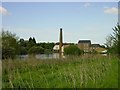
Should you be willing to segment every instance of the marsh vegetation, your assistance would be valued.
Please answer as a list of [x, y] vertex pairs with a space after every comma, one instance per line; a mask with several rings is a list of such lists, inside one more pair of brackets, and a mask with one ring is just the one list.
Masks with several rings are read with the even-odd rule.
[[114, 56], [106, 56], [108, 57], [93, 55], [86, 55], [88, 56], [83, 55], [85, 56], [70, 57], [63, 59], [58, 59], [40, 60], [32, 58], [25, 60], [10, 60], [12, 59], [3, 60], [3, 80], [2, 82], [3, 88], [118, 88], [118, 58]]

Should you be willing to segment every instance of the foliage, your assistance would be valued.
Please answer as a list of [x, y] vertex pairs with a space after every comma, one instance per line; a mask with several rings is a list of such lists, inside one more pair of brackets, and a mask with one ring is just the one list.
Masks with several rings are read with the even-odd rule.
[[23, 55], [27, 54], [27, 47], [26, 49], [28, 42], [23, 39], [20, 39], [18, 42], [19, 47], [18, 50], [19, 51], [19, 55]]
[[106, 39], [106, 45], [108, 49], [108, 52], [111, 53], [116, 53], [120, 55], [120, 27], [119, 22], [113, 29], [113, 34], [110, 34]]
[[2, 55], [3, 60], [5, 58], [9, 58], [7, 57], [12, 58], [13, 58], [17, 55], [33, 54], [45, 53], [47, 54], [52, 53], [52, 50], [54, 46], [54, 43], [48, 43], [50, 42], [46, 43], [36, 43], [36, 41], [34, 37], [33, 38], [31, 37], [27, 40], [25, 40], [22, 38], [18, 40], [18, 37], [16, 37], [16, 34], [12, 34], [11, 32], [2, 30], [2, 37], [0, 37], [0, 48], [1, 46], [2, 50], [0, 50], [0, 52], [2, 51], [3, 52]]
[[19, 54], [22, 55], [26, 55], [27, 53], [27, 49], [24, 47], [19, 47]]
[[2, 71], [3, 71], [2, 76], [3, 76], [2, 81], [3, 89], [6, 88], [118, 88], [118, 58], [114, 56], [104, 57], [94, 55], [96, 56], [84, 56], [78, 57], [68, 58], [61, 60], [57, 59], [51, 60], [45, 59], [47, 60], [38, 60], [34, 58], [34, 59], [29, 58], [28, 60], [5, 60], [2, 62], [3, 66]]
[[16, 55], [15, 52], [15, 48], [11, 47], [3, 47], [2, 50], [2, 59], [6, 59], [9, 58], [14, 59], [15, 55]]
[[36, 44], [36, 42], [34, 38], [33, 39], [30, 37], [26, 47], [28, 51], [32, 46], [35, 46]]
[[28, 42], [23, 39], [20, 39], [18, 42], [19, 46], [22, 47], [26, 47]]
[[[20, 40], [18, 41], [19, 47], [18, 50], [20, 55], [28, 54], [29, 53], [30, 54], [31, 52], [35, 52], [34, 54], [37, 54], [36, 52], [38, 52], [38, 50], [35, 50], [35, 48], [37, 47], [37, 48], [40, 47], [40, 48], [43, 48], [45, 50], [41, 52], [40, 50], [40, 53], [45, 53], [46, 54], [52, 53], [52, 50], [54, 46], [54, 43], [49, 43], [50, 42], [46, 43], [44, 42], [44, 43], [36, 43], [36, 41], [34, 37], [32, 39], [30, 36], [29, 40], [25, 40], [21, 38]], [[31, 51], [31, 47], [33, 49], [33, 46], [36, 46], [34, 48], [35, 51]], [[32, 54], [33, 54], [33, 53]]]
[[64, 54], [69, 55], [80, 55], [81, 54], [81, 50], [76, 46], [75, 45], [71, 45], [69, 46], [64, 48]]
[[30, 54], [40, 54], [44, 53], [44, 48], [36, 46], [34, 46], [30, 48], [28, 52]]
[[51, 54], [53, 52], [49, 49], [45, 49], [44, 52], [46, 54]]
[[52, 50], [54, 46], [54, 43], [48, 43], [50, 42], [46, 43], [44, 42], [42, 43], [37, 43], [37, 46], [40, 46], [44, 48], [44, 49], [48, 49]]
[[16, 35], [11, 33], [12, 32], [2, 30], [2, 59], [7, 58], [14, 58], [15, 56], [18, 52], [17, 48], [18, 48], [17, 38]]
[[113, 32], [114, 31], [112, 36], [114, 44], [114, 46], [116, 50], [116, 51], [120, 56], [120, 27], [119, 23], [113, 28]]

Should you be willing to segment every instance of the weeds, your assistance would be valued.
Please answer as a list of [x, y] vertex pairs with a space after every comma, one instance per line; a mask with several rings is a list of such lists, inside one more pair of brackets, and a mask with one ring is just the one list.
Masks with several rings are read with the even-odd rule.
[[66, 58], [61, 60], [57, 59], [52, 60], [38, 60], [34, 59], [24, 60], [3, 60], [3, 74], [3, 78], [2, 82], [3, 88], [23, 88], [21, 87], [28, 88], [112, 88], [117, 88], [118, 86], [118, 60], [120, 60], [116, 57], [111, 56], [107, 57], [95, 56], [82, 56], [80, 57]]

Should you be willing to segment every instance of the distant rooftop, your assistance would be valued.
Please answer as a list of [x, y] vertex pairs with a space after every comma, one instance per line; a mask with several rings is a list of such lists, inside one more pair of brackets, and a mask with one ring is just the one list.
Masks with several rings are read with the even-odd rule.
[[100, 47], [100, 44], [93, 44], [90, 46], [95, 47]]
[[91, 43], [91, 40], [79, 40], [78, 43]]
[[[63, 43], [63, 45], [69, 45], [73, 43], [71, 43]], [[58, 42], [56, 43], [55, 44], [55, 45], [59, 45], [59, 42]]]

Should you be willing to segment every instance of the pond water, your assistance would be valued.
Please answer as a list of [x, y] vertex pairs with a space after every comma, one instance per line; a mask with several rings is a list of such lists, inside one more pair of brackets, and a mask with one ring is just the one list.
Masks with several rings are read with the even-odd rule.
[[[52, 54], [39, 54], [35, 55], [35, 58], [38, 59], [59, 59], [59, 53], [54, 53]], [[26, 59], [29, 58], [29, 55], [19, 55], [18, 58], [22, 59]]]
[[[52, 54], [39, 54], [35, 55], [35, 58], [38, 59], [59, 59], [60, 58], [60, 54], [58, 53], [54, 53]], [[19, 55], [18, 58], [22, 59], [26, 59], [29, 58], [29, 55]], [[99, 54], [102, 56], [107, 56], [107, 54]], [[65, 58], [64, 54], [62, 53], [61, 57], [62, 55], [62, 58]], [[86, 55], [90, 55], [88, 54], [83, 54]]]

